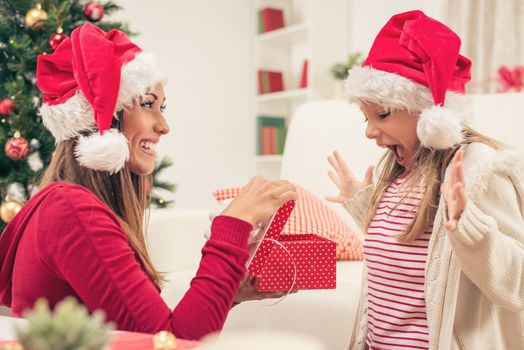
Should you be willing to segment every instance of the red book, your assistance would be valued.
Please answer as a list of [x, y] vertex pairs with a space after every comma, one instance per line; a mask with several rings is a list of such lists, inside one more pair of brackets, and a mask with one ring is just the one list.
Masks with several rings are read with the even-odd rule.
[[261, 94], [265, 93], [264, 84], [264, 72], [260, 70], [258, 72], [258, 93]]
[[270, 127], [269, 130], [269, 154], [272, 155], [276, 154], [276, 144], [275, 131], [275, 127]]
[[284, 23], [283, 12], [281, 9], [271, 8], [265, 8], [260, 11], [261, 12], [262, 28], [263, 32], [267, 32], [284, 27]]
[[271, 127], [263, 127], [261, 128], [262, 142], [262, 155], [266, 155], [270, 154], [270, 131]]
[[258, 82], [259, 94], [262, 94], [271, 92], [275, 92], [284, 90], [283, 83], [283, 77], [282, 72], [277, 71], [273, 71], [259, 70], [258, 73]]
[[306, 60], [308, 59], [304, 60], [302, 70], [300, 83], [299, 87], [302, 88], [306, 88], [308, 85], [308, 60]]
[[276, 92], [284, 90], [283, 85], [283, 79], [282, 72], [276, 72], [270, 71], [272, 72], [267, 72], [268, 76], [269, 88], [269, 92]]

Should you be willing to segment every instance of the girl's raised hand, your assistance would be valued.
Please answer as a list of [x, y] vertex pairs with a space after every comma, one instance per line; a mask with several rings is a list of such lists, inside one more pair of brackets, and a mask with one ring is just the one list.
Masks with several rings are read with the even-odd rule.
[[373, 170], [373, 166], [368, 167], [363, 181], [359, 181], [355, 176], [347, 164], [341, 156], [338, 151], [334, 151], [333, 154], [328, 157], [328, 161], [334, 170], [329, 170], [328, 175], [338, 188], [340, 192], [337, 196], [325, 196], [326, 200], [333, 202], [343, 203], [355, 195], [360, 190], [372, 183]]
[[446, 222], [445, 226], [448, 231], [454, 231], [457, 227], [458, 222], [465, 208], [467, 201], [467, 197], [464, 188], [464, 173], [462, 165], [463, 151], [461, 148], [456, 153], [452, 161], [452, 173], [448, 180], [443, 183], [441, 187], [441, 193], [446, 203]]

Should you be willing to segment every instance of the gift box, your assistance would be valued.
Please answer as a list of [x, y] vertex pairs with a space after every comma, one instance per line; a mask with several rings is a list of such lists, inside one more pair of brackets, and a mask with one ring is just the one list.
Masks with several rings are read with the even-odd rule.
[[248, 262], [248, 272], [255, 277], [254, 287], [259, 291], [280, 291], [318, 289], [336, 289], [336, 243], [313, 233], [303, 234], [282, 235], [281, 232], [295, 204], [293, 200], [284, 205], [278, 210], [262, 238], [256, 239], [250, 248], [252, 257]]

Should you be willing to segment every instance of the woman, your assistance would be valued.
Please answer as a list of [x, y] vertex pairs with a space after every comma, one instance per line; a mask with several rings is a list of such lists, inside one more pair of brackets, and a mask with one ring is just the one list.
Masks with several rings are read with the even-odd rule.
[[147, 251], [144, 236], [144, 214], [148, 206], [148, 199], [156, 145], [170, 130], [163, 115], [165, 99], [162, 83], [164, 79], [153, 55], [144, 52], [117, 29], [106, 33], [91, 24], [86, 24], [72, 31], [71, 38], [62, 43], [53, 54], [40, 56], [37, 65], [37, 83], [44, 96], [40, 113], [46, 126], [56, 139], [57, 146], [50, 164], [43, 175], [40, 192], [30, 200], [8, 226], [0, 238], [0, 303], [12, 308], [14, 316], [19, 315], [41, 297], [45, 297], [52, 306], [68, 295], [74, 295], [91, 310], [102, 309], [119, 330], [151, 332], [167, 330], [184, 339], [198, 339], [208, 333], [220, 330], [232, 305], [244, 300], [278, 296], [257, 294], [248, 283], [238, 290], [245, 271], [248, 236], [254, 225], [270, 217], [283, 203], [296, 198], [295, 188], [286, 181], [269, 181], [256, 177], [249, 182], [235, 201], [212, 222], [211, 237], [203, 247], [201, 264], [189, 290], [174, 310], [170, 310], [159, 295], [163, 277], [152, 264]]

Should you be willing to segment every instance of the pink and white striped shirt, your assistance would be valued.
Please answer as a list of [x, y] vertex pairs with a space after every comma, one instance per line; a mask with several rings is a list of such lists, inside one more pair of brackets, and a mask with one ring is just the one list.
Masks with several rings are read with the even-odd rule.
[[425, 267], [432, 228], [419, 235], [414, 242], [406, 243], [399, 242], [395, 237], [405, 231], [415, 217], [424, 194], [424, 186], [405, 188], [406, 176], [400, 175], [387, 189], [369, 226], [364, 245], [364, 255], [367, 267], [368, 297], [368, 331], [366, 341], [370, 349], [429, 349], [429, 339], [424, 290], [425, 280]]

